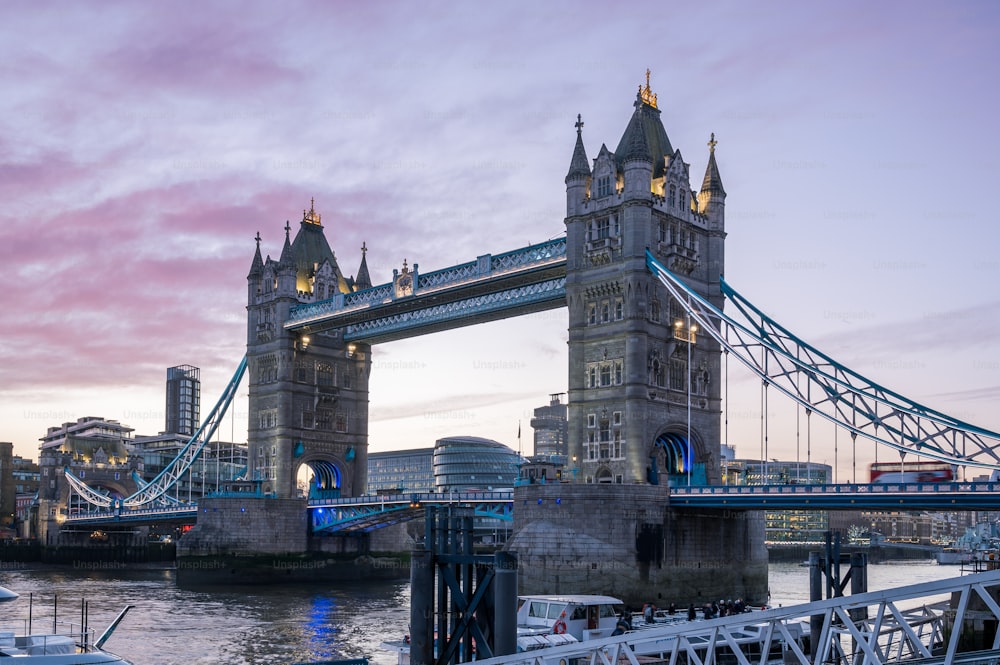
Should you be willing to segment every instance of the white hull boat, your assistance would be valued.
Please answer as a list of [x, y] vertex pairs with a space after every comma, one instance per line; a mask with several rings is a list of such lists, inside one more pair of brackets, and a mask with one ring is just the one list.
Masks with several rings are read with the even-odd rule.
[[[42, 633], [34, 632], [29, 628], [19, 631], [6, 629], [0, 625], [0, 662], [21, 663], [25, 665], [132, 665], [128, 661], [112, 653], [102, 649], [103, 645], [132, 606], [126, 606], [108, 628], [98, 638], [84, 626], [69, 626], [65, 633]], [[18, 594], [0, 586], [0, 602], [9, 602], [18, 598]]]

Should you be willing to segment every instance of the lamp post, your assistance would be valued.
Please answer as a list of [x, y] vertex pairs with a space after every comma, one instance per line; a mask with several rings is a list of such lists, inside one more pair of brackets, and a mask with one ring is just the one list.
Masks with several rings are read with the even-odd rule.
[[573, 474], [573, 479], [574, 483], [576, 482], [577, 472], [578, 472], [577, 463], [577, 457], [575, 454], [572, 458], [573, 466], [572, 470]]
[[[685, 321], [678, 320], [674, 322], [675, 338], [683, 339], [686, 343], [687, 349], [686, 383], [687, 395], [686, 423], [687, 431], [686, 441], [687, 447], [686, 458], [687, 483], [690, 487], [693, 462], [692, 457], [691, 424], [692, 368], [692, 346], [695, 342], [697, 329], [697, 325], [692, 325], [690, 311], [686, 311]], [[686, 324], [686, 331], [683, 337], [679, 334]]]

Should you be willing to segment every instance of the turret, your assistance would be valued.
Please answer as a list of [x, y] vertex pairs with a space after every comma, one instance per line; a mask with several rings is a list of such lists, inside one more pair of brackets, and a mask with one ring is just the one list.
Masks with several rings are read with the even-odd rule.
[[258, 231], [255, 237], [256, 245], [255, 254], [247, 277], [248, 283], [248, 304], [253, 304], [257, 296], [262, 290], [263, 264], [262, 256], [260, 250], [261, 237]]
[[361, 249], [362, 251], [362, 259], [354, 284], [355, 290], [361, 290], [371, 288], [372, 284], [369, 273], [366, 260], [366, 254], [367, 250], [366, 243], [363, 242]]
[[582, 128], [584, 124], [579, 113], [576, 124], [577, 134], [576, 142], [568, 173], [565, 179], [567, 196], [567, 216], [573, 216], [582, 213], [585, 201], [589, 195], [592, 176], [585, 148], [582, 139]]
[[297, 292], [296, 288], [297, 274], [296, 263], [293, 255], [290, 237], [290, 223], [286, 221], [286, 235], [283, 248], [278, 262], [277, 271], [277, 296], [290, 296], [295, 297]]
[[723, 185], [715, 157], [715, 148], [717, 143], [712, 132], [708, 145], [710, 149], [710, 154], [702, 186], [698, 196], [698, 212], [709, 218], [709, 227], [714, 230], [724, 230], [724, 210], [726, 194]]
[[651, 188], [653, 173], [653, 160], [643, 126], [640, 107], [644, 102], [637, 96], [636, 110], [626, 131], [625, 149], [623, 154], [615, 154], [622, 166], [624, 183], [623, 187], [625, 199], [651, 199]]

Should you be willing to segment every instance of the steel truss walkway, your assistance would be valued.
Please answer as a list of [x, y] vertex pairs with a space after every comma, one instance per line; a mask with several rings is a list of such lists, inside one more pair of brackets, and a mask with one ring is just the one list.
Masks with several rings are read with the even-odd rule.
[[[994, 665], [1000, 661], [1000, 635], [995, 626], [1000, 620], [1000, 606], [995, 599], [1000, 591], [1000, 570], [893, 589], [840, 597], [789, 607], [702, 621], [681, 621], [661, 627], [643, 628], [615, 637], [610, 637], [476, 661], [480, 665], [561, 665], [574, 662], [592, 665], [636, 665], [653, 662], [669, 665], [716, 665], [719, 661], [741, 665], [764, 665], [776, 659], [786, 665], [812, 665], [816, 663], [841, 663], [845, 665], [879, 665], [904, 662], [916, 665]], [[985, 625], [994, 627], [985, 634], [987, 651], [973, 651], [959, 642], [961, 637]], [[822, 627], [811, 635], [810, 624]], [[816, 654], [811, 657], [809, 641], [815, 646]]]
[[284, 328], [298, 333], [309, 334], [333, 328], [342, 329], [344, 340], [378, 343], [566, 306], [566, 238], [560, 238], [497, 255], [484, 255], [474, 261], [424, 274], [409, 272], [410, 283], [405, 291], [398, 288], [398, 283], [387, 283], [354, 293], [340, 294], [328, 300], [294, 307]]

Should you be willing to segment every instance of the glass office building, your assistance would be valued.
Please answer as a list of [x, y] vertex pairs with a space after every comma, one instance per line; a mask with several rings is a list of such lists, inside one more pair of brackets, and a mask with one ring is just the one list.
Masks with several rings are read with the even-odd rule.
[[433, 464], [434, 447], [417, 449], [385, 452], [368, 453], [368, 480], [366, 494], [409, 493], [427, 493], [435, 491]]
[[433, 455], [433, 469], [434, 481], [438, 492], [473, 490], [489, 491], [514, 487], [522, 459], [515, 451], [500, 443], [489, 439], [467, 436], [459, 436], [439, 439], [435, 444]]

